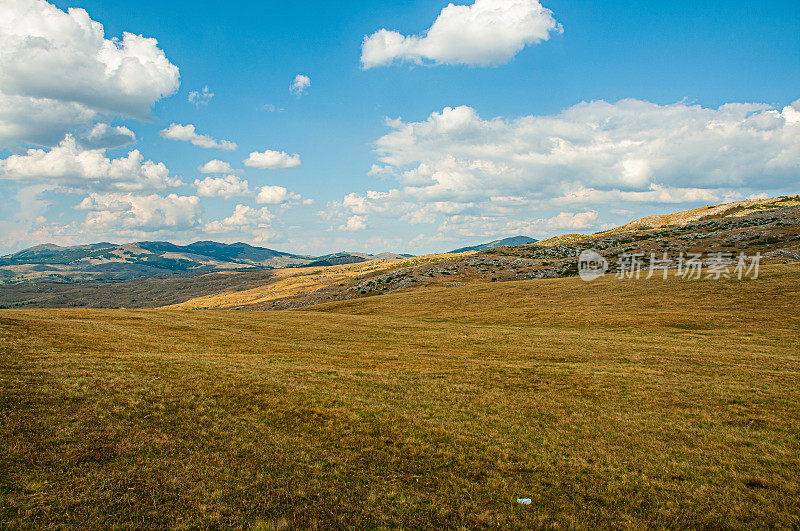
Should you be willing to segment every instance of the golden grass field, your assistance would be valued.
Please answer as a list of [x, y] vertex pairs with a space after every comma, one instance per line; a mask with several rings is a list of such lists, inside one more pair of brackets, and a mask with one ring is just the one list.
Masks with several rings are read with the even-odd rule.
[[[800, 514], [800, 264], [765, 267], [756, 281], [616, 280], [610, 276], [588, 285], [576, 278], [470, 285], [331, 303], [299, 311], [263, 312], [156, 310], [2, 310], [0, 314], [0, 525], [9, 528], [113, 527], [378, 528], [457, 527], [798, 528]], [[533, 499], [530, 507], [515, 503], [521, 497]]]
[[251, 305], [268, 302], [283, 298], [311, 294], [323, 288], [337, 286], [341, 283], [384, 272], [440, 262], [455, 258], [462, 258], [475, 253], [473, 251], [457, 254], [435, 254], [399, 259], [376, 260], [352, 264], [336, 265], [317, 268], [288, 268], [271, 270], [271, 280], [261, 286], [243, 290], [237, 290], [201, 296], [179, 303], [168, 305], [170, 309], [229, 309], [244, 305]]

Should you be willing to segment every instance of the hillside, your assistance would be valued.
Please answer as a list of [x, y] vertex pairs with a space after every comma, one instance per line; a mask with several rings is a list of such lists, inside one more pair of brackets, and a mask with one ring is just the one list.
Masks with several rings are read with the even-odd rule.
[[[274, 271], [269, 280], [262, 285], [248, 289], [231, 291], [221, 294], [212, 294], [187, 300], [171, 307], [182, 309], [207, 309], [211, 308], [246, 309], [283, 309], [304, 306], [336, 298], [351, 298], [363, 291], [359, 288], [366, 279], [383, 278], [402, 279], [405, 270], [422, 267], [435, 267], [452, 259], [454, 255], [446, 254], [406, 258], [390, 259], [335, 266], [294, 270], [287, 269]], [[348, 293], [353, 289], [357, 290], [355, 294]]]
[[[314, 258], [291, 255], [270, 257], [266, 254], [276, 252], [240, 244], [225, 246], [211, 242], [200, 242], [191, 246], [192, 254], [182, 253], [183, 259], [201, 256], [207, 261], [215, 260], [222, 271], [211, 275], [204, 265], [150, 280], [118, 283], [19, 283], [9, 279], [0, 288], [0, 307], [58, 307], [143, 308], [170, 306], [186, 309], [219, 309], [277, 310], [311, 306], [325, 302], [467, 284], [576, 276], [580, 251], [595, 248], [608, 259], [611, 273], [620, 269], [620, 256], [632, 253], [678, 256], [682, 253], [722, 253], [754, 255], [761, 252], [765, 264], [800, 261], [800, 196], [710, 206], [663, 216], [647, 217], [614, 229], [591, 235], [573, 234], [522, 245], [493, 247], [485, 250], [411, 257], [394, 254], [337, 253]], [[40, 250], [37, 259], [42, 266], [57, 257], [63, 261], [65, 250], [51, 246]], [[136, 258], [138, 266], [148, 261], [177, 259], [178, 254], [170, 246], [161, 254]], [[271, 268], [269, 260], [301, 260], [303, 267]], [[68, 253], [111, 253], [103, 243], [88, 249], [72, 250]], [[29, 264], [34, 258], [24, 255], [15, 259]], [[155, 244], [144, 245], [157, 251]]]
[[366, 261], [407, 256], [388, 253], [377, 255], [344, 252], [318, 257], [296, 255], [241, 243], [225, 244], [209, 241], [200, 241], [187, 245], [177, 245], [167, 242], [139, 242], [120, 245], [105, 243], [68, 247], [62, 247], [50, 244], [41, 245], [0, 258], [0, 284], [14, 284], [38, 282], [74, 283], [79, 282], [125, 282], [130, 280], [188, 277], [215, 272], [271, 269], [302, 266], [332, 265], [338, 263], [358, 263]]
[[[288, 312], [39, 310], [0, 310], [0, 405], [1, 521], [11, 528], [252, 528], [256, 529], [415, 528], [421, 523], [434, 528], [796, 528], [800, 523], [800, 407], [799, 264], [766, 266], [757, 281], [617, 281], [611, 275], [588, 285], [576, 278], [465, 285], [336, 302]], [[531, 498], [532, 505], [519, 505], [517, 498]]]
[[548, 246], [582, 241], [590, 238], [629, 232], [670, 227], [684, 227], [689, 224], [702, 221], [736, 218], [767, 211], [778, 211], [794, 207], [800, 207], [800, 195], [772, 198], [747, 200], [717, 205], [711, 205], [699, 208], [670, 214], [649, 216], [632, 221], [622, 226], [593, 235], [571, 234], [550, 238], [540, 241], [539, 245]]
[[577, 235], [519, 246], [503, 246], [464, 255], [439, 255], [389, 262], [373, 268], [354, 268], [346, 276], [336, 269], [321, 269], [307, 276], [301, 289], [295, 290], [288, 284], [270, 285], [245, 291], [214, 295], [189, 300], [177, 306], [186, 309], [229, 308], [263, 310], [305, 307], [336, 300], [348, 300], [398, 292], [417, 291], [440, 287], [455, 287], [466, 284], [567, 277], [577, 275], [579, 253], [585, 249], [596, 249], [607, 259], [612, 273], [620, 269], [620, 255], [640, 253], [649, 259], [651, 253], [676, 257], [683, 253], [703, 253], [706, 260], [714, 253], [761, 255], [763, 264], [800, 262], [800, 205], [796, 199], [760, 203], [771, 208], [753, 208], [744, 212], [736, 205], [723, 209], [713, 207], [672, 215], [670, 224], [659, 223], [651, 229], [643, 222], [633, 222], [621, 228], [592, 235]]
[[179, 303], [197, 297], [255, 288], [269, 283], [274, 275], [273, 270], [256, 270], [212, 273], [195, 276], [178, 276], [167, 278], [155, 278], [126, 282], [68, 282], [50, 283], [38, 282], [7, 284], [0, 287], [0, 308], [154, 308]]
[[515, 236], [482, 244], [460, 248], [449, 252], [452, 253], [461, 253], [471, 251], [483, 251], [485, 250], [503, 246], [515, 246], [524, 245], [537, 242], [536, 239], [525, 236]]

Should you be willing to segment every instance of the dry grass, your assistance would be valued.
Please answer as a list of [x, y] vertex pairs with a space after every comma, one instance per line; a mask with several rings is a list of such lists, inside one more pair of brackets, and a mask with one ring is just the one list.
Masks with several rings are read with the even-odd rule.
[[591, 238], [614, 235], [670, 226], [675, 227], [685, 226], [691, 223], [710, 218], [742, 217], [757, 212], [800, 206], [800, 195], [774, 198], [754, 199], [715, 205], [710, 205], [694, 209], [661, 215], [654, 215], [640, 218], [618, 227], [591, 235], [577, 234], [570, 234], [552, 237], [536, 243], [540, 246], [552, 246], [577, 243]]
[[187, 301], [163, 307], [174, 309], [227, 309], [245, 305], [263, 304], [274, 300], [311, 294], [323, 289], [383, 272], [441, 262], [446, 260], [468, 256], [475, 252], [468, 252], [457, 254], [434, 254], [402, 259], [377, 260], [351, 264], [311, 268], [297, 268], [277, 269], [272, 271], [270, 281], [264, 285], [244, 290], [239, 290], [196, 297]]
[[[287, 527], [737, 527], [796, 527], [800, 525], [800, 331], [800, 266], [771, 266], [757, 282], [617, 281], [609, 278], [587, 285], [576, 279], [477, 285], [384, 296], [318, 306], [315, 311], [239, 312], [40, 310], [0, 311], [0, 519], [7, 527], [212, 527], [230, 525], [265, 529]], [[517, 505], [516, 497], [532, 497], [532, 506]]]
[[216, 294], [231, 291], [239, 291], [268, 284], [272, 279], [272, 271], [245, 271], [243, 272], [221, 272], [189, 277], [157, 278], [127, 282], [34, 283], [10, 284], [0, 285], [0, 309], [15, 308], [152, 308], [178, 303], [201, 295]]

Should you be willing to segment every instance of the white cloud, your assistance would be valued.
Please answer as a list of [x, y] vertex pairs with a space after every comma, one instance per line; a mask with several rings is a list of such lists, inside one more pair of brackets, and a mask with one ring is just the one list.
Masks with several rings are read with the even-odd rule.
[[203, 230], [208, 233], [215, 234], [238, 233], [236, 234], [248, 233], [256, 243], [272, 241], [278, 237], [278, 233], [272, 225], [275, 216], [265, 207], [258, 209], [246, 205], [238, 204], [235, 209], [232, 215], [221, 220], [216, 220], [206, 224]]
[[[118, 241], [123, 238], [131, 240], [153, 239], [196, 239], [202, 227], [202, 208], [197, 197], [171, 194], [165, 197], [157, 195], [142, 195], [122, 193], [92, 193], [73, 208], [76, 213], [85, 212], [82, 218], [76, 220], [51, 222], [41, 215], [20, 216], [9, 222], [0, 220], [0, 248], [3, 252], [12, 251], [42, 243], [55, 242], [61, 245], [75, 245], [95, 241]], [[29, 192], [36, 192], [35, 187], [29, 187], [20, 199], [23, 212], [29, 207], [41, 213], [41, 200], [32, 196]]]
[[290, 89], [291, 94], [299, 97], [303, 95], [311, 85], [311, 81], [309, 77], [302, 74], [298, 74], [293, 80], [290, 85]]
[[245, 166], [263, 169], [284, 169], [296, 167], [301, 165], [301, 160], [299, 154], [289, 155], [289, 153], [270, 150], [266, 150], [263, 152], [252, 152], [244, 162]]
[[[571, 204], [578, 203], [589, 204], [602, 203], [609, 204], [622, 202], [637, 203], [654, 203], [673, 204], [703, 202], [712, 202], [720, 200], [720, 197], [726, 197], [726, 192], [696, 188], [668, 188], [652, 183], [650, 190], [644, 191], [600, 190], [589, 188], [581, 188], [552, 200], [552, 204]], [[730, 201], [739, 200], [734, 198]]]
[[624, 216], [630, 216], [634, 214], [634, 211], [623, 209], [611, 209], [610, 212], [617, 215]]
[[216, 159], [214, 159], [207, 162], [198, 168], [201, 173], [210, 174], [228, 174], [236, 172], [229, 163]]
[[155, 189], [161, 189], [182, 184], [178, 178], [170, 177], [170, 173], [164, 164], [145, 160], [138, 150], [130, 151], [126, 157], [112, 159], [106, 158], [104, 149], [82, 149], [72, 136], [68, 135], [59, 145], [50, 149], [29, 149], [24, 155], [12, 155], [5, 159], [0, 159], [0, 180], [5, 179], [23, 182], [37, 182], [48, 183], [53, 187], [102, 190], [114, 189], [127, 191]]
[[394, 169], [390, 166], [382, 166], [373, 163], [370, 170], [367, 175], [381, 177], [386, 176], [390, 176], [394, 175]]
[[137, 233], [153, 232], [166, 229], [179, 231], [194, 228], [201, 222], [202, 209], [199, 198], [195, 196], [179, 196], [173, 193], [165, 197], [157, 195], [142, 195], [111, 193], [107, 194], [91, 193], [75, 209], [89, 211], [84, 224], [87, 229], [99, 234], [133, 231]]
[[[563, 212], [549, 218], [511, 219], [503, 216], [476, 214], [457, 214], [446, 217], [438, 227], [434, 236], [428, 238], [441, 242], [450, 241], [458, 241], [464, 238], [478, 238], [489, 239], [493, 237], [504, 237], [512, 235], [529, 235], [541, 237], [555, 232], [574, 231], [582, 231], [599, 228], [598, 223], [599, 214], [595, 211]], [[422, 235], [421, 241], [426, 237]]]
[[359, 215], [353, 215], [348, 218], [344, 224], [339, 226], [337, 230], [344, 231], [357, 231], [361, 230], [366, 229], [367, 225], [367, 217]]
[[64, 138], [65, 134], [79, 126], [82, 127], [94, 121], [98, 116], [97, 112], [80, 104], [46, 99], [7, 95], [0, 92], [0, 146], [11, 146], [19, 142], [28, 142], [36, 144], [50, 146], [56, 144]]
[[781, 115], [783, 117], [787, 124], [792, 124], [792, 125], [800, 123], [800, 99], [791, 105], [783, 108]]
[[763, 193], [758, 193], [754, 194], [751, 194], [745, 199], [750, 200], [761, 200], [768, 199], [770, 198], [769, 194]]
[[202, 148], [213, 149], [220, 149], [226, 151], [233, 151], [238, 148], [237, 144], [233, 142], [225, 140], [216, 140], [206, 135], [197, 134], [194, 124], [184, 125], [173, 123], [168, 127], [158, 133], [165, 138], [178, 141], [185, 141]]
[[285, 187], [277, 186], [264, 186], [260, 188], [256, 198], [256, 201], [261, 204], [281, 204], [290, 201], [299, 201], [302, 199], [300, 195], [289, 191]]
[[614, 104], [600, 101], [575, 105], [554, 116], [526, 116], [512, 120], [498, 119], [484, 120], [470, 107], [445, 108], [421, 122], [388, 121], [393, 131], [375, 142], [381, 162], [396, 169], [405, 194], [419, 199], [460, 200], [512, 195], [534, 198], [578, 197], [588, 189], [614, 193], [620, 197], [632, 191], [631, 200], [661, 202], [702, 200], [716, 189], [745, 187], [766, 188], [800, 184], [800, 124], [791, 120], [798, 103], [779, 112], [763, 104], [728, 104], [716, 109], [682, 103], [662, 105], [636, 100], [623, 100]]
[[547, 220], [546, 224], [549, 229], [586, 229], [596, 225], [598, 218], [598, 211], [587, 211], [577, 213], [563, 212]]
[[220, 221], [213, 221], [206, 225], [206, 230], [213, 233], [221, 233], [225, 232], [238, 231], [248, 227], [269, 225], [274, 219], [274, 215], [265, 207], [258, 209], [246, 205], [238, 204], [235, 208], [234, 213], [230, 216]]
[[43, 0], [7, 0], [2, 3], [3, 15], [0, 19], [0, 144], [11, 144], [22, 141], [50, 145], [57, 143], [66, 133], [103, 115], [124, 115], [141, 119], [146, 118], [155, 102], [174, 93], [179, 85], [179, 71], [166, 57], [156, 40], [125, 32], [121, 39], [106, 39], [102, 24], [91, 19], [85, 10], [73, 7], [66, 12]]
[[206, 106], [215, 95], [214, 93], [210, 92], [208, 86], [204, 86], [201, 91], [190, 91], [188, 97], [188, 102], [196, 106], [197, 107], [202, 106]]
[[57, 241], [62, 245], [68, 245], [76, 243], [72, 233], [73, 226], [58, 225], [50, 223], [43, 217], [37, 217], [36, 219], [28, 220], [15, 219], [11, 221], [0, 221], [0, 256], [42, 243]]
[[136, 141], [136, 136], [129, 128], [122, 126], [113, 127], [105, 123], [97, 123], [85, 134], [81, 138], [81, 143], [84, 147], [94, 149], [109, 149], [129, 144]]
[[226, 199], [230, 199], [235, 196], [241, 196], [248, 195], [250, 191], [248, 182], [234, 175], [226, 175], [228, 176], [216, 178], [208, 177], [202, 180], [195, 180], [194, 183], [200, 197], [221, 197]]
[[578, 104], [552, 116], [525, 116], [514, 119], [483, 119], [470, 107], [445, 108], [422, 121], [387, 120], [391, 131], [375, 142], [379, 160], [370, 173], [381, 178], [397, 180], [390, 190], [348, 194], [340, 201], [332, 203], [319, 215], [334, 227], [345, 227], [350, 216], [362, 216], [389, 229], [398, 222], [439, 227], [429, 240], [445, 241], [457, 237], [490, 237], [521, 233], [542, 237], [563, 230], [600, 229], [608, 223], [604, 216], [625, 204], [626, 215], [643, 215], [712, 203], [740, 199], [758, 191], [773, 195], [796, 192], [800, 184], [800, 120], [795, 120], [795, 112], [800, 113], [800, 101], [779, 110], [763, 104], [729, 104], [713, 109], [681, 102], [666, 106], [635, 100], [624, 100], [614, 103], [600, 101]]
[[444, 8], [432, 26], [421, 36], [405, 36], [395, 31], [381, 29], [363, 40], [361, 61], [364, 68], [384, 66], [397, 62], [476, 65], [480, 66], [495, 65], [508, 62], [526, 46], [550, 39], [551, 33], [560, 33], [562, 29], [550, 10], [543, 7], [538, 0], [477, 0], [470, 6], [450, 4]]

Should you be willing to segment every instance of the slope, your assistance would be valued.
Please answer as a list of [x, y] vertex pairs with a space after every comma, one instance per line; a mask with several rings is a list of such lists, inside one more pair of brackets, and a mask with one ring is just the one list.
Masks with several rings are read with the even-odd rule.
[[609, 272], [619, 271], [622, 257], [636, 253], [648, 258], [653, 254], [660, 257], [666, 253], [676, 261], [681, 254], [700, 253], [707, 262], [714, 253], [760, 255], [764, 264], [800, 261], [800, 206], [795, 206], [795, 201], [774, 200], [745, 211], [738, 204], [724, 208], [713, 207], [673, 215], [668, 225], [660, 221], [655, 228], [649, 228], [643, 223], [633, 223], [621, 228], [592, 235], [582, 235], [511, 247], [506, 246], [465, 254], [434, 255], [406, 260], [384, 262], [381, 266], [357, 267], [344, 274], [342, 269], [320, 268], [300, 282], [297, 273], [286, 273], [292, 280], [239, 293], [209, 296], [187, 301], [177, 307], [188, 309], [213, 308], [238, 308], [255, 310], [299, 308], [335, 300], [347, 300], [399, 292], [427, 290], [442, 287], [452, 288], [465, 284], [575, 276], [578, 271], [578, 257], [583, 249], [595, 248], [609, 261]]
[[[799, 265], [768, 266], [758, 281], [617, 281], [609, 277], [588, 285], [575, 278], [473, 285], [333, 303], [291, 312], [0, 310], [0, 424], [3, 500], [0, 519], [13, 528], [107, 527], [402, 528], [646, 528], [793, 528], [800, 525], [800, 387], [800, 315], [796, 312], [800, 275]], [[515, 502], [522, 497], [533, 499], [528, 507]]]

